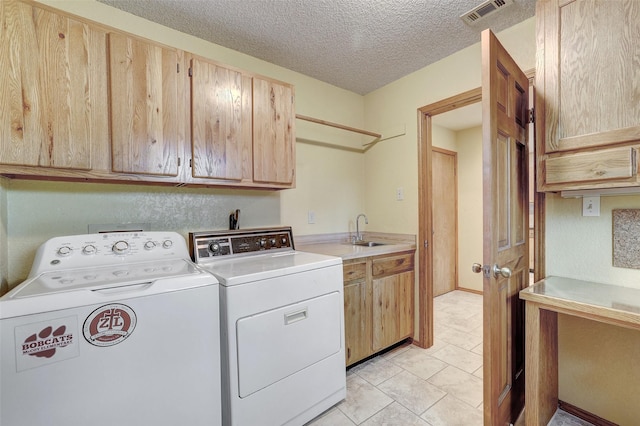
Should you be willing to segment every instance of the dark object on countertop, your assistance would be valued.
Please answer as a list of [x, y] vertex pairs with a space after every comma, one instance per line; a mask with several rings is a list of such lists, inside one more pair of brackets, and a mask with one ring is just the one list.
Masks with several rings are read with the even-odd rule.
[[240, 210], [236, 208], [235, 213], [232, 212], [229, 217], [229, 229], [231, 230], [235, 230], [240, 229], [239, 224], [239, 220]]

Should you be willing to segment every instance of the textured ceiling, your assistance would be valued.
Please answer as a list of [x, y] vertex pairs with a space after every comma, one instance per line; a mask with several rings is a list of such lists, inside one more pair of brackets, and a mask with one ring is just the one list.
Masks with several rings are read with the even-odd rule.
[[518, 0], [470, 26], [458, 17], [481, 4], [483, 0], [97, 0], [163, 25], [247, 54], [363, 95], [424, 67], [480, 40], [480, 31], [490, 27], [495, 33], [535, 15], [535, 0]]

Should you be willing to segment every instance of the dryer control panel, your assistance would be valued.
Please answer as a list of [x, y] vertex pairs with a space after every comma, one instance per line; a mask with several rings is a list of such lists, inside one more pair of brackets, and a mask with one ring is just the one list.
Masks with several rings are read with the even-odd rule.
[[280, 228], [254, 229], [241, 230], [201, 232], [189, 233], [189, 249], [192, 259], [197, 263], [209, 259], [218, 259], [244, 255], [257, 254], [266, 251], [294, 251], [294, 246], [291, 227], [284, 227]]

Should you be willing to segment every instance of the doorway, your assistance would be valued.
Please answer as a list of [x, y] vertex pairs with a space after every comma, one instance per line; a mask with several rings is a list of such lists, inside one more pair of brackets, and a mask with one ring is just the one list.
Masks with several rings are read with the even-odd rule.
[[[434, 231], [432, 173], [433, 155], [433, 117], [475, 104], [481, 103], [482, 95], [481, 87], [445, 99], [418, 109], [419, 117], [419, 147], [418, 151], [419, 161], [418, 181], [419, 191], [419, 226], [418, 239], [420, 247], [418, 281], [418, 339], [414, 343], [421, 347], [426, 348], [432, 346], [434, 341], [433, 316], [434, 282], [433, 272], [434, 264], [434, 245], [431, 240]], [[544, 277], [544, 258], [542, 254], [544, 249], [544, 193], [534, 193], [532, 208], [533, 234], [532, 238], [534, 243], [533, 248], [534, 278], [538, 280]], [[529, 70], [526, 74], [532, 82], [536, 70]], [[471, 264], [459, 264], [459, 270], [470, 269]], [[535, 144], [533, 134], [530, 138], [531, 154]], [[535, 175], [535, 163], [530, 168], [531, 173]], [[531, 162], [536, 157], [532, 153]]]

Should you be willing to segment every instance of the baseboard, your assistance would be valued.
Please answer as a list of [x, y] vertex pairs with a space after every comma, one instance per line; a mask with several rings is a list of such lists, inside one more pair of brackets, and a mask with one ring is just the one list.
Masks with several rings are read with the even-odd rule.
[[620, 426], [615, 423], [608, 421], [571, 404], [560, 400], [559, 399], [558, 404], [559, 408], [566, 412], [575, 416], [592, 424], [596, 426]]
[[467, 292], [480, 295], [483, 295], [483, 291], [470, 289], [457, 286], [456, 285], [455, 290], [457, 290]]

